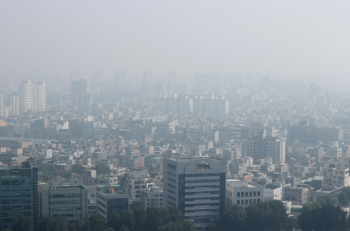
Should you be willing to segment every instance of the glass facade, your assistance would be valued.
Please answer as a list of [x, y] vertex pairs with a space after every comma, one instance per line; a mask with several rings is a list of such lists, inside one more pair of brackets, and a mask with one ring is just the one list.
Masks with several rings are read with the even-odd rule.
[[0, 222], [0, 226], [2, 230], [6, 228], [11, 228], [12, 222], [22, 214], [23, 214], [32, 218], [35, 227], [37, 227], [38, 221], [38, 169], [34, 163], [30, 162], [23, 162], [22, 167], [9, 167], [5, 169], [0, 169], [0, 183], [1, 187], [0, 194], [1, 199], [0, 202], [0, 211], [1, 217]]

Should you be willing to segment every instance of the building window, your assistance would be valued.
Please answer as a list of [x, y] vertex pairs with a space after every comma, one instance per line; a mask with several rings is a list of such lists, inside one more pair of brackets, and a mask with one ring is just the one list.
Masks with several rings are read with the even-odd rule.
[[237, 200], [237, 205], [240, 205], [240, 200]]
[[244, 197], [244, 192], [241, 192], [241, 197]]
[[240, 192], [238, 192], [237, 195], [237, 197], [240, 197]]
[[245, 205], [248, 205], [248, 199], [245, 200]]
[[260, 196], [260, 191], [259, 192], [258, 190], [257, 195]]
[[248, 192], [245, 192], [245, 197], [248, 197]]
[[249, 192], [249, 197], [252, 197], [252, 192]]
[[256, 195], [256, 191], [253, 192], [254, 198]]

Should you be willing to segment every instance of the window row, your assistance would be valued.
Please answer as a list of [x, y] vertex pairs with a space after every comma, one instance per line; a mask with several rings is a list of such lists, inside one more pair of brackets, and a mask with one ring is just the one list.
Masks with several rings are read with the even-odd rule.
[[254, 197], [259, 196], [261, 195], [260, 191], [252, 191], [254, 192], [250, 191], [252, 192], [237, 192], [237, 197]]

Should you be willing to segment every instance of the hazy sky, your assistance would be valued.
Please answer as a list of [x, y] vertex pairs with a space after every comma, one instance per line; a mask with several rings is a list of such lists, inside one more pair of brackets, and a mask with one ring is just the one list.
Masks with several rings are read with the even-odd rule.
[[95, 70], [103, 70], [106, 76], [118, 70], [138, 74], [149, 70], [161, 75], [169, 71], [176, 71], [183, 77], [191, 77], [197, 72], [237, 71], [269, 73], [275, 77], [303, 77], [309, 75], [328, 73], [350, 73], [350, 30], [349, 1], [247, 1], [214, 0], [158, 1], [147, 0], [101, 1], [76, 0], [64, 1], [23, 1], [3, 0], [0, 4], [0, 74], [5, 73], [9, 70], [32, 71], [38, 69], [46, 71], [59, 71], [69, 73], [73, 70], [80, 70], [88, 76]]

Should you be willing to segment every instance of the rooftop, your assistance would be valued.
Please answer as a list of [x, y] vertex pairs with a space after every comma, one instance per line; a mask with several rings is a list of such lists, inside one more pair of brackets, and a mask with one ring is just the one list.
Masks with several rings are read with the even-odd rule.
[[51, 187], [51, 190], [68, 190], [83, 189], [87, 189], [86, 187], [82, 186], [58, 186], [54, 187]]

